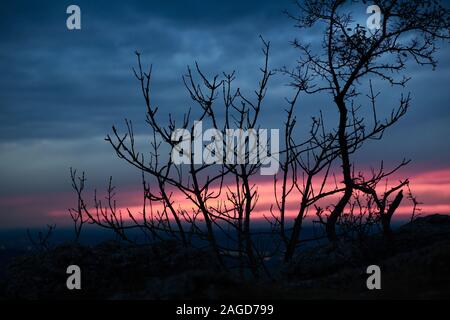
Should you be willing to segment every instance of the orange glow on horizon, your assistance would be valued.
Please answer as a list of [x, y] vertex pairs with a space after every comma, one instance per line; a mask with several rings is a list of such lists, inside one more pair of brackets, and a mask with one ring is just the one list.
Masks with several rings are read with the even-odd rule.
[[[412, 191], [414, 195], [421, 204], [419, 206], [421, 215], [440, 213], [446, 214], [450, 213], [450, 169], [429, 171], [409, 175], [410, 185]], [[257, 204], [253, 213], [254, 219], [260, 219], [266, 216], [270, 216], [270, 206], [273, 204], [276, 210], [274, 192], [273, 177], [265, 181], [259, 181], [255, 183], [259, 196]], [[118, 210], [122, 211], [124, 219], [128, 219], [127, 207], [135, 217], [140, 218], [141, 216], [143, 199], [141, 193], [137, 191], [133, 192], [129, 191], [124, 193], [118, 201]], [[180, 192], [174, 191], [172, 198], [175, 208], [182, 208], [188, 210], [193, 207], [192, 202], [184, 195]], [[300, 195], [297, 191], [297, 194], [291, 194], [287, 202], [286, 216], [291, 218], [296, 216], [300, 199]], [[395, 215], [406, 216], [412, 214], [412, 203], [406, 198], [406, 192], [404, 192], [405, 196]], [[56, 217], [67, 216], [67, 213], [60, 210], [51, 210], [50, 215]], [[323, 207], [336, 201], [338, 194], [328, 198], [327, 203], [318, 203]], [[157, 203], [152, 203], [153, 210], [162, 210], [162, 205]], [[325, 189], [329, 190], [333, 188], [335, 182], [325, 185]], [[210, 200], [209, 205], [215, 207], [218, 200]], [[391, 177], [390, 181], [397, 182], [402, 176], [397, 177]], [[280, 192], [281, 188], [279, 186], [276, 191]], [[118, 191], [119, 197], [122, 192]], [[380, 195], [382, 190], [378, 190]], [[149, 211], [149, 207], [147, 207], [147, 212]], [[311, 211], [310, 214], [316, 214]], [[226, 198], [222, 196], [222, 200]]]

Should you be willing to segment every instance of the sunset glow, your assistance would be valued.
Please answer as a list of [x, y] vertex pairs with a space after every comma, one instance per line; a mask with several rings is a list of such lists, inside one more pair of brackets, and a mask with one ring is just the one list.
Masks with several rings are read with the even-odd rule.
[[[52, 194], [31, 195], [24, 197], [3, 197], [0, 201], [2, 206], [18, 212], [29, 212], [24, 215], [31, 225], [39, 226], [44, 221], [54, 222], [61, 225], [69, 225], [70, 221], [67, 210], [76, 204], [76, 199], [72, 193]], [[411, 191], [420, 203], [421, 215], [440, 213], [445, 214], [450, 212], [450, 169], [433, 171], [425, 171], [407, 175], [410, 180]], [[142, 210], [142, 194], [140, 190], [127, 190], [119, 185], [117, 202], [118, 210], [121, 210], [125, 218], [128, 218], [127, 207], [138, 218]], [[270, 206], [274, 201], [274, 193], [273, 182], [270, 178], [265, 181], [257, 181], [259, 199], [253, 217], [262, 219], [264, 215], [270, 215], [269, 210]], [[182, 193], [174, 193], [172, 198], [176, 207], [187, 208], [193, 208], [191, 203]], [[405, 197], [401, 205], [395, 215], [409, 216], [412, 212], [412, 203]], [[292, 217], [296, 215], [299, 200], [299, 196], [290, 196], [288, 203], [287, 215]], [[157, 203], [152, 205], [154, 210], [162, 209]], [[400, 174], [392, 179], [404, 178]], [[333, 198], [328, 198], [332, 203]]]

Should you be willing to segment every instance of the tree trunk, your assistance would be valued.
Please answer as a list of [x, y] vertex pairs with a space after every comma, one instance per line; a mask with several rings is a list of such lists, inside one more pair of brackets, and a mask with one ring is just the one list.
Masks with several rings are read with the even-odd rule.
[[399, 206], [403, 198], [403, 192], [401, 189], [398, 194], [396, 196], [386, 213], [381, 215], [381, 220], [382, 224], [383, 232], [385, 236], [390, 237], [392, 236], [391, 221], [393, 215]]
[[340, 116], [339, 121], [338, 138], [342, 163], [342, 169], [345, 186], [345, 191], [343, 196], [333, 210], [327, 220], [326, 225], [326, 231], [328, 239], [332, 242], [337, 242], [336, 225], [337, 221], [351, 197], [353, 190], [353, 182], [351, 176], [351, 168], [349, 156], [347, 136], [346, 137], [347, 115], [347, 109], [344, 100], [340, 97], [336, 97], [335, 102], [338, 107]]

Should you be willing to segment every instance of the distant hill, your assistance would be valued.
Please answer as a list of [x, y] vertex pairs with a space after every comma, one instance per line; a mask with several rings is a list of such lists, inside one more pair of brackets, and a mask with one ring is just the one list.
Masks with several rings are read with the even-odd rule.
[[[0, 286], [2, 298], [49, 299], [154, 299], [199, 298], [209, 299], [240, 298], [316, 299], [327, 298], [335, 299], [358, 298], [364, 299], [393, 298], [434, 299], [434, 298], [450, 298], [450, 215], [431, 215], [417, 219], [412, 223], [408, 223], [397, 229], [390, 241], [379, 235], [372, 235], [364, 241], [344, 241], [336, 247], [329, 244], [322, 244], [302, 250], [291, 264], [281, 268], [274, 279], [248, 280], [242, 281], [234, 272], [218, 272], [212, 254], [206, 249], [186, 249], [171, 241], [150, 245], [128, 245], [114, 241], [109, 241], [93, 246], [70, 244], [61, 245], [47, 252], [27, 253], [15, 258], [3, 274]], [[65, 288], [66, 268], [70, 263], [81, 266], [83, 283], [81, 291], [70, 291]], [[380, 265], [382, 275], [382, 290], [369, 291], [366, 287], [366, 267], [372, 264]]]

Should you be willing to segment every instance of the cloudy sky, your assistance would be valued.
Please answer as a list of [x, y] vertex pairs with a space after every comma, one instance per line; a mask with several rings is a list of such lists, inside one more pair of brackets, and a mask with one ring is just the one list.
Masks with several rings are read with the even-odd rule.
[[[259, 34], [272, 43], [271, 65], [275, 68], [295, 65], [298, 52], [290, 46], [289, 41], [295, 37], [310, 42], [320, 41], [320, 35], [314, 32], [300, 34], [282, 10], [296, 10], [289, 0], [273, 1], [154, 1], [18, 1], [2, 1], [0, 20], [0, 227], [34, 226], [54, 222], [64, 223], [66, 209], [74, 205], [75, 199], [70, 187], [69, 166], [87, 172], [89, 186], [102, 188], [111, 174], [131, 207], [135, 203], [134, 191], [139, 187], [139, 175], [119, 160], [104, 139], [113, 124], [121, 125], [124, 118], [133, 120], [140, 135], [145, 135], [143, 101], [131, 69], [135, 62], [135, 50], [142, 52], [144, 63], [153, 64], [153, 99], [162, 111], [180, 115], [192, 105], [180, 78], [196, 60], [208, 75], [236, 70], [239, 85], [250, 92], [258, 82], [258, 68], [262, 61]], [[412, 92], [412, 108], [404, 119], [390, 131], [382, 142], [374, 142], [364, 149], [360, 160], [369, 167], [384, 158], [391, 164], [405, 157], [414, 160], [401, 174], [412, 178], [412, 183], [430, 210], [445, 211], [450, 203], [450, 185], [450, 91], [450, 46], [443, 43], [437, 56], [439, 63], [437, 70], [412, 66], [406, 72], [413, 78], [406, 89], [383, 87], [381, 104], [391, 109], [402, 92]], [[283, 119], [283, 98], [291, 92], [282, 76], [275, 76], [271, 84], [264, 120], [267, 128], [277, 128]], [[321, 96], [306, 96], [300, 101], [305, 123], [320, 107], [326, 111], [329, 100]], [[81, 30], [67, 30], [66, 25], [66, 7], [76, 3], [81, 9]], [[355, 7], [355, 14], [364, 24], [366, 17], [364, 7]]]

